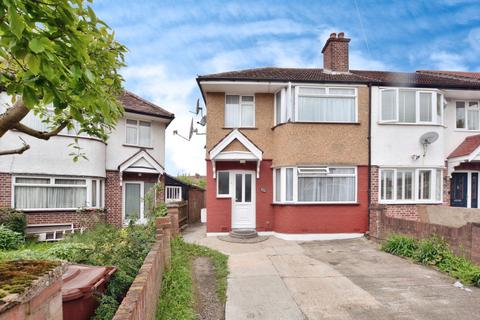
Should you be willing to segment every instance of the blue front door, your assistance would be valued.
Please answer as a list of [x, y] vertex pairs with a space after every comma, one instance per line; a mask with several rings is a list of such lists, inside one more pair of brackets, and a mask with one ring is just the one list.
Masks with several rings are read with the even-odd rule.
[[456, 207], [467, 207], [467, 198], [468, 178], [467, 173], [452, 173], [451, 198], [451, 206]]
[[478, 208], [478, 172], [477, 174], [476, 172], [471, 174], [471, 208]]

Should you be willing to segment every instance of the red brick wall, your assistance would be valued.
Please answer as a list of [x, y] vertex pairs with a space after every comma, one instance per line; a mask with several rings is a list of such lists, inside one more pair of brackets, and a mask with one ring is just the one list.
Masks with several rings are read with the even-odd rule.
[[107, 222], [113, 225], [118, 226], [122, 226], [122, 188], [118, 171], [106, 171], [105, 190], [105, 206], [107, 214]]
[[[367, 166], [358, 166], [358, 204], [350, 205], [273, 205], [273, 178], [270, 160], [263, 160], [260, 169], [260, 178], [256, 180], [256, 231], [274, 231], [284, 233], [362, 233], [368, 231], [368, 202], [367, 193], [368, 185]], [[231, 230], [231, 198], [216, 198], [216, 180], [213, 179], [211, 162], [207, 160], [207, 232], [226, 232]], [[216, 170], [256, 170], [256, 163], [240, 164], [236, 162], [217, 162]]]
[[12, 185], [11, 174], [7, 173], [0, 173], [0, 207], [11, 207], [11, 195], [12, 189], [11, 191]]
[[404, 234], [419, 239], [423, 239], [433, 235], [439, 236], [445, 239], [456, 254], [460, 255], [464, 255], [475, 263], [480, 264], [480, 224], [473, 223], [469, 223], [459, 228], [421, 222], [391, 217], [384, 213], [377, 212], [378, 229], [376, 233], [370, 233], [371, 237], [380, 240], [385, 240], [392, 234]]
[[81, 227], [86, 228], [90, 227], [99, 222], [106, 222], [106, 218], [104, 213], [99, 211], [93, 210], [80, 210], [76, 211], [67, 211], [29, 212], [25, 212], [27, 217], [27, 224], [50, 224], [69, 223], [73, 223], [74, 227], [77, 228]]

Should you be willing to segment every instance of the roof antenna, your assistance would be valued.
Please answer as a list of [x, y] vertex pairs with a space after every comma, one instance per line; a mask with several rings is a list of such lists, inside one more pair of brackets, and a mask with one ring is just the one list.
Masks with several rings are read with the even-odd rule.
[[194, 132], [193, 125], [193, 117], [191, 120], [189, 131], [188, 138], [178, 133], [178, 130], [174, 130], [173, 133], [173, 135], [177, 135], [187, 141], [190, 141], [192, 137]]

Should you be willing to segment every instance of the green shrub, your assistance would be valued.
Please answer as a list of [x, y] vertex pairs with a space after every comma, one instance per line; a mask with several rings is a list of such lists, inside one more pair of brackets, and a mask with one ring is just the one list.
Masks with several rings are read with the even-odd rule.
[[395, 255], [407, 257], [413, 257], [418, 247], [418, 242], [413, 238], [407, 236], [401, 235], [391, 235], [382, 245], [382, 250]]
[[87, 257], [91, 254], [93, 250], [92, 246], [87, 245], [82, 243], [74, 242], [61, 242], [47, 250], [47, 255], [54, 256], [60, 259], [70, 261], [74, 261], [80, 263], [87, 262]]
[[26, 226], [27, 224], [26, 217], [24, 213], [10, 208], [0, 208], [0, 225], [4, 225], [11, 230], [19, 233], [24, 235]]
[[6, 227], [2, 225], [0, 225], [0, 249], [5, 250], [12, 250], [17, 249], [22, 245], [24, 241], [23, 236], [21, 233], [13, 231]]
[[419, 242], [418, 247], [413, 257], [417, 261], [423, 264], [428, 265], [434, 265], [441, 264], [447, 256], [451, 254], [450, 250], [446, 242], [441, 238], [437, 236], [433, 236], [429, 238], [424, 239]]
[[96, 310], [95, 311], [95, 315], [91, 318], [94, 320], [112, 319], [114, 316], [119, 306], [119, 302], [115, 299], [113, 297], [106, 295], [104, 295], [100, 297], [100, 304]]

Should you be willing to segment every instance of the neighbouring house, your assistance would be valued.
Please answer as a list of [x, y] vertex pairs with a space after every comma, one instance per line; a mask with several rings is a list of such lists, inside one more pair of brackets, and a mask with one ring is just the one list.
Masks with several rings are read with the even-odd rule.
[[359, 236], [369, 230], [369, 208], [381, 205], [389, 215], [417, 220], [419, 205], [478, 207], [480, 160], [480, 73], [436, 71], [401, 72], [354, 70], [349, 69], [349, 39], [342, 33], [333, 33], [322, 48], [324, 68], [258, 68], [198, 76], [197, 81], [209, 112], [207, 122], [207, 231], [211, 234], [227, 232], [237, 228], [254, 229], [259, 232], [273, 233], [287, 239], [341, 238]]
[[[96, 210], [105, 211], [104, 217], [108, 223], [120, 226], [133, 219], [142, 222], [145, 218], [145, 208], [144, 197], [154, 184], [162, 180], [165, 170], [165, 129], [174, 118], [173, 114], [126, 90], [119, 100], [124, 104], [125, 113], [109, 136], [107, 142], [71, 131], [65, 130], [48, 141], [40, 140], [15, 131], [8, 132], [0, 141], [0, 149], [7, 149], [18, 144], [19, 136], [31, 145], [31, 149], [21, 155], [0, 156], [0, 207], [12, 207], [27, 213], [28, 229], [32, 233], [61, 228], [77, 228], [86, 223]], [[36, 116], [31, 113], [21, 122], [37, 130], [47, 130], [46, 125]], [[69, 146], [76, 139], [87, 159], [74, 162], [70, 154], [73, 150]], [[6, 107], [10, 100], [6, 93], [0, 93], [0, 109]]]

